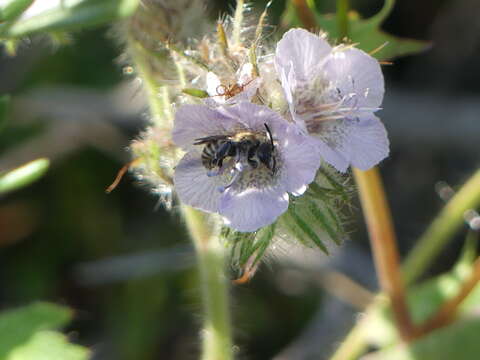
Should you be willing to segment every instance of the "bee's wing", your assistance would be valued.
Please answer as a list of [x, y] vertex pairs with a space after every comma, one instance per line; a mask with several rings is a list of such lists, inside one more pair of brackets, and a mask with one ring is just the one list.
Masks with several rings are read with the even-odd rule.
[[224, 140], [228, 140], [229, 138], [229, 136], [225, 135], [212, 135], [214, 136], [209, 136], [195, 139], [194, 141], [194, 145], [198, 145], [205, 144], [212, 141]]

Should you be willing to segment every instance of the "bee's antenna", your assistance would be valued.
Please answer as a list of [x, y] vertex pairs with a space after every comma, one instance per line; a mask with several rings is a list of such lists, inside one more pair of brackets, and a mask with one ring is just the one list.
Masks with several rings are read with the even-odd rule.
[[264, 123], [265, 128], [266, 128], [269, 139], [271, 143], [271, 147], [272, 151], [274, 149], [274, 145], [272, 133], [271, 133], [270, 129], [266, 123]]

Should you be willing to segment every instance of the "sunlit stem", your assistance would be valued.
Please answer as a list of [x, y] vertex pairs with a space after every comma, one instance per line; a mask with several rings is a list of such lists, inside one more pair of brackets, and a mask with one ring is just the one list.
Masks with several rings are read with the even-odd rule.
[[384, 305], [387, 301], [386, 297], [382, 295], [376, 295], [374, 300], [364, 312], [364, 314], [350, 331], [345, 339], [340, 344], [333, 355], [330, 358], [330, 360], [358, 360], [367, 347], [367, 331], [370, 327], [370, 317], [373, 311]]
[[337, 9], [336, 17], [338, 33], [339, 33], [339, 39], [342, 40], [347, 37], [348, 37], [349, 31], [348, 10], [349, 12], [349, 0], [337, 0], [336, 3]]
[[472, 272], [468, 279], [463, 283], [461, 288], [457, 295], [443, 304], [437, 312], [420, 327], [417, 336], [422, 336], [427, 334], [436, 329], [449, 325], [456, 317], [459, 307], [462, 303], [471, 293], [480, 280], [480, 257], [475, 262], [473, 266]]
[[[452, 237], [455, 231], [465, 223], [464, 215], [469, 209], [473, 209], [480, 206], [480, 170], [478, 170], [450, 200], [446, 206], [420, 239], [415, 247], [409, 255], [403, 265], [403, 273], [406, 283], [412, 283], [418, 278]], [[358, 359], [367, 347], [367, 342], [366, 333], [371, 313], [381, 305], [382, 295], [377, 295], [374, 302], [368, 307], [362, 320], [357, 323], [337, 349], [331, 360], [354, 360]], [[427, 323], [422, 326], [418, 335], [425, 334]], [[467, 281], [463, 288], [470, 287], [471, 282]], [[441, 316], [445, 319], [444, 315], [433, 315], [436, 316]], [[435, 320], [430, 320], [432, 325]], [[476, 275], [473, 272], [472, 278]], [[431, 324], [428, 328], [432, 329]]]
[[383, 186], [378, 169], [375, 167], [367, 171], [362, 171], [358, 169], [353, 169], [354, 176], [357, 184], [361, 203], [368, 230], [376, 268], [380, 284], [382, 289], [389, 298], [397, 325], [400, 334], [404, 340], [408, 340], [412, 334], [412, 323], [406, 302], [405, 290], [401, 276], [399, 262], [399, 258], [394, 230], [389, 207], [386, 198]]
[[228, 281], [225, 276], [225, 252], [224, 248], [213, 230], [212, 224], [208, 220], [207, 215], [190, 207], [183, 205], [182, 211], [188, 229], [196, 250], [203, 303], [204, 315], [204, 324], [202, 338], [202, 360], [229, 360], [233, 359], [228, 295]]
[[454, 234], [465, 222], [464, 216], [466, 211], [480, 207], [480, 170], [478, 170], [451, 199], [417, 242], [415, 246], [406, 259], [403, 266], [403, 272], [406, 283], [409, 284], [415, 281], [431, 263], [435, 257], [444, 247], [448, 241], [452, 239]]

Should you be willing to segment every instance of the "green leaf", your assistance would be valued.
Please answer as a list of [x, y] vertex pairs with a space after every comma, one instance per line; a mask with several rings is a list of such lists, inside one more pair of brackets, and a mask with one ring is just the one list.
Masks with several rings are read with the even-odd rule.
[[[409, 289], [407, 298], [409, 306], [414, 322], [418, 324], [430, 317], [443, 303], [457, 294], [462, 284], [472, 272], [472, 262], [468, 266], [464, 259], [460, 260], [451, 272], [441, 275]], [[399, 341], [397, 332], [393, 324], [392, 315], [385, 305], [377, 309], [373, 315], [369, 319], [368, 330], [367, 330], [369, 342], [374, 345], [381, 347], [385, 347], [394, 344]], [[461, 305], [459, 309], [459, 315], [471, 316], [480, 302], [480, 285], [477, 285], [474, 289]]]
[[21, 308], [7, 311], [0, 313], [0, 359], [5, 360], [83, 360], [88, 358], [88, 350], [76, 345], [69, 344], [65, 336], [59, 333], [50, 330], [62, 327], [68, 323], [72, 317], [72, 311], [65, 307], [43, 302], [38, 302]]
[[470, 360], [479, 358], [480, 350], [480, 341], [478, 341], [478, 335], [480, 332], [480, 318], [476, 316], [472, 318], [461, 320], [447, 327], [438, 330], [412, 343], [408, 346], [402, 343], [378, 352], [362, 357], [365, 360], [453, 360]]
[[67, 338], [63, 334], [52, 331], [41, 331], [34, 334], [29, 340], [29, 341], [17, 347], [10, 352], [7, 357], [1, 359], [10, 360], [87, 360], [90, 354], [89, 350], [81, 346], [69, 343]]
[[104, 24], [126, 17], [132, 14], [139, 4], [139, 0], [51, 0], [47, 1], [37, 1], [21, 16], [12, 22], [0, 24], [0, 36], [7, 38], [16, 38], [40, 32], [63, 31], [67, 31]]
[[32, 4], [33, 0], [0, 0], [0, 22], [12, 20], [18, 16], [26, 9]]
[[13, 191], [28, 185], [37, 180], [46, 172], [49, 166], [49, 159], [41, 158], [30, 162], [6, 173], [0, 175], [0, 195]]
[[34, 304], [18, 309], [7, 311], [0, 313], [0, 341], [0, 359], [6, 359], [8, 354], [16, 348], [27, 343], [34, 334], [42, 330], [57, 328], [66, 324], [71, 319], [72, 314], [69, 309], [52, 304], [46, 303], [34, 303]]
[[[321, 250], [325, 253], [329, 254], [328, 250], [325, 245], [316, 232], [305, 219], [305, 218], [297, 213], [296, 209], [291, 210], [287, 213], [292, 217], [294, 223], [303, 234], [307, 237]], [[295, 232], [298, 234], [298, 231]]]
[[0, 96], [0, 131], [4, 128], [6, 123], [8, 110], [10, 105], [10, 96], [8, 95], [2, 95], [4, 96]]
[[[377, 59], [384, 60], [392, 59], [396, 57], [418, 53], [426, 50], [432, 45], [428, 42], [394, 36], [385, 32], [380, 28], [382, 24], [391, 12], [394, 4], [394, 0], [385, 0], [383, 8], [375, 15], [367, 19], [362, 19], [357, 12], [351, 11], [348, 13], [349, 25], [349, 31], [348, 38], [361, 49], [368, 53], [373, 51], [379, 49], [374, 55]], [[309, 2], [310, 8], [314, 13], [318, 24], [321, 30], [327, 32], [330, 39], [340, 39], [340, 31], [337, 20], [334, 14], [320, 14], [316, 9], [313, 2]], [[291, 26], [301, 26], [295, 7], [290, 5], [284, 15], [284, 22]]]
[[182, 92], [186, 94], [194, 97], [203, 98], [209, 97], [209, 96], [208, 92], [205, 91], [200, 89], [190, 88], [184, 88], [186, 89], [182, 89]]

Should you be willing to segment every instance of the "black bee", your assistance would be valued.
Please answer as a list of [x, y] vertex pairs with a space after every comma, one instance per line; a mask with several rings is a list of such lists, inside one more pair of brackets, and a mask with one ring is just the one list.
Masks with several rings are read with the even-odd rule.
[[255, 169], [261, 164], [265, 165], [274, 174], [276, 170], [275, 147], [271, 132], [267, 124], [264, 124], [266, 129], [266, 133], [261, 133], [249, 131], [240, 131], [233, 135], [217, 135], [200, 138], [195, 140], [194, 145], [205, 145], [202, 154], [202, 163], [207, 169], [211, 170], [217, 167], [221, 168], [226, 157], [231, 157], [237, 160], [246, 159], [249, 165]]

